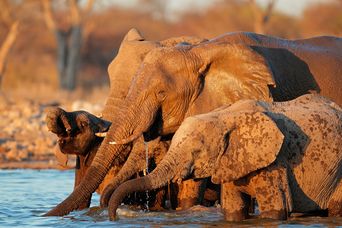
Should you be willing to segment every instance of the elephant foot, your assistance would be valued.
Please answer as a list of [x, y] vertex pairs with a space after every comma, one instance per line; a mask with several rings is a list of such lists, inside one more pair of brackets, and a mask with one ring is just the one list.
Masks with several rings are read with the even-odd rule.
[[223, 183], [221, 186], [221, 204], [224, 217], [226, 221], [241, 221], [248, 218], [248, 214], [249, 206], [248, 199], [251, 197], [247, 197], [247, 195], [242, 193], [235, 185], [235, 184], [231, 182], [229, 183]]
[[166, 193], [165, 189], [162, 188], [162, 189], [157, 190], [157, 191], [155, 195], [155, 199], [153, 203], [149, 208], [151, 211], [163, 211], [165, 210], [163, 206], [163, 204], [165, 200], [165, 193]]
[[342, 217], [342, 182], [340, 181], [334, 192], [331, 197], [328, 204], [328, 216], [331, 217]]
[[188, 198], [184, 199], [180, 199], [179, 204], [179, 208], [178, 206], [177, 210], [184, 210], [188, 209], [197, 204], [197, 198]]
[[243, 209], [241, 210], [230, 212], [227, 210], [223, 209], [224, 219], [227, 221], [234, 222], [238, 222], [244, 220], [248, 218], [248, 213], [245, 212], [247, 211]]
[[261, 212], [260, 215], [261, 218], [265, 218], [279, 220], [286, 220], [287, 218], [287, 214], [286, 210], [280, 209], [282, 210], [273, 210]]
[[182, 182], [180, 190], [178, 195], [179, 199], [178, 208], [182, 210], [188, 209], [193, 206], [201, 203], [204, 193], [206, 181], [202, 180], [194, 180], [190, 179]]

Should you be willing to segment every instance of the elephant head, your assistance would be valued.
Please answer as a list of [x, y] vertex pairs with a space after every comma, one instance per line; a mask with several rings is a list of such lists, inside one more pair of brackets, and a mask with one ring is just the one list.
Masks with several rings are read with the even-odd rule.
[[66, 111], [58, 107], [52, 107], [47, 109], [46, 110], [46, 123], [49, 130], [54, 133], [58, 136], [58, 143], [60, 150], [63, 154], [72, 154], [82, 156], [86, 156], [91, 147], [95, 145], [97, 142], [102, 140], [102, 138], [97, 136], [103, 133], [107, 132], [111, 124], [110, 122], [99, 118], [85, 111], [66, 112]]
[[213, 183], [219, 184], [239, 179], [256, 170], [260, 169], [269, 165], [275, 161], [283, 143], [284, 136], [273, 120], [265, 112], [265, 103], [258, 103], [254, 101], [249, 100], [238, 102], [231, 106], [225, 106], [207, 114], [202, 114], [187, 118], [178, 129], [174, 136], [169, 150], [166, 155], [156, 169], [146, 176], [138, 179], [128, 181], [119, 186], [112, 196], [109, 203], [109, 215], [111, 219], [115, 219], [116, 215], [116, 210], [125, 195], [132, 192], [150, 190], [158, 188], [165, 185], [170, 181], [177, 182], [189, 178], [203, 178], [211, 176]]
[[118, 53], [108, 67], [108, 74], [109, 76], [111, 89], [103, 112], [103, 117], [108, 120], [112, 121], [116, 117], [113, 114], [117, 108], [119, 108], [127, 95], [132, 79], [139, 69], [146, 55], [152, 50], [161, 47], [172, 47], [177, 45], [180, 43], [191, 45], [199, 44], [207, 40], [205, 39], [190, 36], [176, 37], [161, 41], [150, 41], [145, 39], [137, 29], [133, 28], [126, 34], [121, 43]]
[[195, 46], [186, 45], [184, 46], [156, 48], [147, 54], [137, 74], [133, 79], [125, 101], [128, 106], [140, 110], [139, 115], [134, 114], [136, 126], [130, 136], [110, 143], [115, 144], [126, 144], [133, 141], [143, 134], [148, 132], [152, 127], [159, 130], [159, 134], [164, 135], [174, 133], [186, 116], [211, 110], [223, 104], [231, 103], [242, 98], [251, 97], [264, 100], [271, 100], [268, 87], [274, 85], [272, 75], [264, 59], [247, 46], [237, 44], [211, 43], [205, 43]]
[[185, 117], [212, 110], [224, 104], [233, 102], [239, 99], [248, 97], [265, 100], [271, 100], [268, 87], [275, 84], [270, 70], [264, 58], [247, 46], [239, 44], [230, 44], [205, 42], [197, 45], [179, 45], [175, 47], [165, 47], [155, 48], [146, 55], [132, 81], [125, 99], [116, 109], [110, 120], [112, 124], [81, 184], [77, 187], [69, 197], [54, 209], [47, 213], [47, 215], [63, 215], [75, 209], [82, 199], [92, 194], [101, 182], [114, 162], [126, 160], [127, 154], [126, 147], [143, 134], [149, 138], [153, 135], [163, 135], [174, 133], [183, 121]]

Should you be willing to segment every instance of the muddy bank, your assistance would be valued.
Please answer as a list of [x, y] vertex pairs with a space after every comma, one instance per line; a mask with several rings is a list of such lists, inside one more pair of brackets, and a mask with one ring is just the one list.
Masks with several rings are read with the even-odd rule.
[[62, 169], [57, 163], [54, 154], [56, 143], [56, 136], [48, 131], [45, 121], [45, 115], [44, 111], [47, 106], [61, 106], [69, 110], [78, 109], [82, 109], [97, 113], [103, 108], [97, 104], [92, 104], [78, 100], [78, 101], [67, 103], [56, 102], [42, 103], [37, 101], [26, 99], [16, 99], [15, 102], [0, 98], [0, 169]]

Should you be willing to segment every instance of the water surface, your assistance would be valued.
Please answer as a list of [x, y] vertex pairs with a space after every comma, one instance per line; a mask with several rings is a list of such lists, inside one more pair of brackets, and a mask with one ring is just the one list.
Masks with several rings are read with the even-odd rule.
[[[67, 197], [73, 188], [73, 180], [74, 176], [73, 171], [41, 170], [0, 170], [0, 227], [108, 227], [112, 227], [116, 225], [120, 227], [139, 227], [144, 226], [155, 227], [164, 226], [203, 227], [213, 226], [220, 227], [261, 227], [265, 226], [270, 227], [331, 227], [342, 226], [342, 219], [313, 217], [292, 219], [285, 222], [267, 220], [253, 219], [240, 223], [229, 223], [225, 222], [219, 208], [206, 208], [198, 206], [194, 207], [187, 211], [167, 212], [154, 212], [134, 211], [123, 206], [118, 210], [119, 220], [115, 221], [108, 221], [108, 215], [107, 211], [94, 208], [81, 211], [75, 212], [63, 217], [42, 217], [41, 215], [46, 212]], [[99, 201], [98, 195], [94, 194], [92, 206], [96, 206]]]

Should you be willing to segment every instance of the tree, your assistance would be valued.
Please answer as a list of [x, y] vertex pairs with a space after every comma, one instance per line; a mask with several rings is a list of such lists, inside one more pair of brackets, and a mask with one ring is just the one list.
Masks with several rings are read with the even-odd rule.
[[57, 64], [59, 80], [59, 85], [61, 89], [65, 89], [70, 91], [75, 89], [76, 85], [76, 78], [80, 61], [80, 53], [82, 45], [83, 36], [82, 34], [84, 22], [86, 21], [86, 18], [89, 14], [93, 6], [94, 0], [88, 0], [84, 8], [81, 7], [77, 0], [68, 0], [67, 3], [68, 15], [70, 18], [70, 25], [66, 28], [58, 23], [58, 21], [53, 14], [53, 0], [41, 0], [43, 8], [45, 22], [50, 31], [54, 33], [56, 39], [57, 47]]
[[8, 31], [0, 47], [0, 92], [3, 78], [6, 70], [6, 65], [10, 51], [14, 44], [18, 35], [19, 21], [14, 15], [13, 5], [12, 5], [6, 0], [2, 0], [0, 1], [1, 13], [1, 24], [3, 24], [7, 31]]

